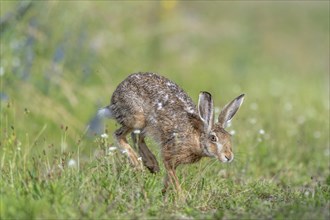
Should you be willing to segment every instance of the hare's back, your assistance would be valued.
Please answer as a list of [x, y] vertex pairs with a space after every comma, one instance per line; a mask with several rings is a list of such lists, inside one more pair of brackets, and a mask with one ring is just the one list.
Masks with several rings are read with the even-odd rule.
[[179, 113], [194, 112], [196, 107], [191, 99], [178, 85], [166, 78], [153, 73], [136, 73], [129, 76], [122, 82], [117, 87], [111, 99], [111, 108], [112, 114], [119, 122], [128, 118], [128, 120], [132, 121], [132, 117], [144, 119], [152, 114], [155, 117], [165, 117], [170, 118], [173, 112]]

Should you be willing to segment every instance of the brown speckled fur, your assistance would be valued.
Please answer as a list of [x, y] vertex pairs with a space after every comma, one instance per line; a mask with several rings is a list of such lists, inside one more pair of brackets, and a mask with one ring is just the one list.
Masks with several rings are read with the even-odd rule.
[[[214, 157], [224, 162], [230, 162], [233, 158], [231, 146], [230, 136], [224, 129], [225, 125], [234, 115], [243, 101], [243, 95], [239, 96], [226, 106], [219, 117], [219, 120], [215, 125], [213, 121], [213, 101], [211, 95], [206, 92], [201, 92], [199, 102], [198, 109], [191, 99], [178, 85], [162, 76], [152, 73], [136, 73], [129, 76], [122, 82], [118, 86], [112, 96], [110, 105], [106, 107], [112, 116], [122, 127], [115, 131], [115, 136], [121, 149], [127, 154], [132, 165], [138, 169], [142, 169], [142, 162], [152, 172], [159, 172], [159, 166], [155, 157], [148, 148], [144, 141], [146, 135], [150, 136], [160, 144], [163, 162], [167, 171], [167, 175], [164, 182], [165, 186], [163, 192], [165, 192], [170, 182], [174, 185], [176, 189], [180, 191], [180, 185], [176, 176], [175, 171], [176, 167], [181, 164], [187, 164], [197, 162], [203, 157]], [[142, 160], [139, 160], [137, 155], [130, 146], [126, 139], [126, 135], [132, 131], [134, 145], [137, 143]], [[136, 130], [140, 131], [134, 134]]]

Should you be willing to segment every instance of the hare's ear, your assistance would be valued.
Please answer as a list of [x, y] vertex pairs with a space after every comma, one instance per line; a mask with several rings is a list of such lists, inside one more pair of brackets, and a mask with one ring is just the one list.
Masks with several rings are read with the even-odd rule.
[[198, 111], [200, 119], [204, 122], [204, 125], [207, 131], [210, 131], [213, 125], [214, 121], [213, 105], [213, 101], [212, 97], [210, 93], [204, 91], [199, 94], [198, 107]]
[[225, 106], [221, 112], [218, 118], [218, 125], [219, 123], [222, 128], [225, 128], [230, 121], [236, 113], [243, 102], [244, 98], [244, 94], [242, 94], [236, 98]]

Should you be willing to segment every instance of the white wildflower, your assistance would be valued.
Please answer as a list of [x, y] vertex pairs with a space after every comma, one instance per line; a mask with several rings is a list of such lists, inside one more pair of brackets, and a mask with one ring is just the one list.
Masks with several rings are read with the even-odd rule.
[[262, 129], [260, 129], [259, 132], [259, 134], [264, 135], [265, 133], [266, 132]]
[[108, 138], [108, 134], [104, 133], [102, 135], [101, 133], [101, 138], [107, 139]]
[[128, 154], [128, 151], [126, 150], [122, 150], [121, 153], [124, 154]]
[[116, 146], [112, 146], [111, 147], [110, 146], [108, 150], [110, 151], [114, 151], [118, 149], [117, 148]]
[[138, 160], [141, 161], [142, 161], [142, 157], [138, 157]]
[[307, 197], [309, 196], [310, 192], [309, 191], [305, 191], [304, 195]]
[[70, 159], [68, 162], [68, 167], [75, 167], [76, 165], [76, 161], [74, 159]]

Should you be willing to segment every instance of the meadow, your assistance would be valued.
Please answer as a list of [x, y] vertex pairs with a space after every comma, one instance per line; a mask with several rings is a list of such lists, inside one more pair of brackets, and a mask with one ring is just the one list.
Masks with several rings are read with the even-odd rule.
[[[0, 0], [0, 89], [0, 173], [1, 219], [330, 219], [329, 73], [329, 1], [323, 1], [204, 1], [12, 1]], [[96, 116], [97, 109], [107, 105], [116, 86], [129, 74], [141, 71], [156, 72], [176, 82], [197, 102], [199, 92], [205, 90], [213, 94], [217, 115], [222, 106], [243, 92], [246, 96], [245, 101], [227, 130], [233, 135], [235, 160], [227, 165], [210, 158], [204, 158], [199, 163], [179, 167], [177, 173], [183, 188], [183, 198], [179, 198], [173, 189], [163, 196], [161, 192], [165, 170], [161, 162], [159, 146], [149, 138], [148, 143], [161, 165], [161, 173], [134, 172], [114, 141], [111, 133], [119, 126], [112, 120], [101, 121]]]

